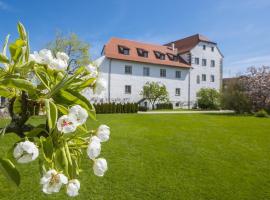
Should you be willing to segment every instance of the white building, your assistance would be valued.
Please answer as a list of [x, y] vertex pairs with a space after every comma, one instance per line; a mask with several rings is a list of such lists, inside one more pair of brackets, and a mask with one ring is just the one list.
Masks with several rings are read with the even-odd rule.
[[[198, 34], [163, 45], [156, 45], [116, 38], [111, 38], [102, 51], [102, 57], [96, 60], [100, 68], [100, 76], [107, 81], [106, 91], [101, 95], [95, 98], [95, 101], [104, 102], [140, 102], [143, 98], [140, 93], [144, 84], [149, 81], [160, 82], [166, 85], [169, 95], [170, 100], [175, 107], [186, 107], [191, 108], [196, 102], [196, 93], [202, 88], [213, 88], [220, 90], [222, 82], [222, 69], [223, 57], [216, 43], [211, 41], [205, 37]], [[141, 102], [146, 105], [148, 102]]]

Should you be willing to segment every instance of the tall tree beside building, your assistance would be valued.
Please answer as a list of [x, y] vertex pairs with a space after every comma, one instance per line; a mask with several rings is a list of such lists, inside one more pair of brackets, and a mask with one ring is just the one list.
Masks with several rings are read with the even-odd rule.
[[152, 109], [154, 109], [156, 103], [159, 102], [168, 102], [169, 100], [168, 92], [165, 85], [157, 82], [147, 82], [143, 87], [141, 94], [143, 97], [144, 98], [149, 101], [152, 106]]
[[73, 33], [67, 34], [69, 35], [64, 35], [61, 33], [57, 33], [55, 39], [52, 41], [48, 43], [47, 48], [51, 50], [53, 54], [56, 54], [56, 52], [64, 52], [70, 57], [70, 61], [69, 65], [71, 70], [76, 68], [79, 66], [88, 65], [90, 61], [90, 55], [89, 53], [90, 45], [86, 42], [80, 39], [77, 34]]

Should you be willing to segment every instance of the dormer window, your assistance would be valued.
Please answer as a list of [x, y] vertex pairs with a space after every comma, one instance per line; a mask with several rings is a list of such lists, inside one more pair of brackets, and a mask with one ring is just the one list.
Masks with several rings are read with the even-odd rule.
[[154, 53], [156, 57], [157, 58], [161, 60], [165, 60], [165, 54], [157, 51], [154, 51]]
[[167, 53], [167, 57], [168, 55], [169, 60], [174, 61], [178, 61], [178, 57], [177, 56], [173, 54]]
[[118, 49], [118, 50], [120, 54], [129, 55], [129, 53], [130, 49], [124, 46], [120, 46], [119, 44]]
[[140, 48], [137, 48], [137, 52], [140, 57], [144, 57], [147, 58], [148, 56], [148, 51], [145, 50]]

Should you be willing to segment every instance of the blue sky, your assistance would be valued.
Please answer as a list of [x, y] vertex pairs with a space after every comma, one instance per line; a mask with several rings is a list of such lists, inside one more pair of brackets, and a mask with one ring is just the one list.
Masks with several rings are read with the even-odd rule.
[[221, 50], [225, 56], [224, 69], [224, 73], [226, 77], [235, 75], [239, 73], [244, 72], [246, 68], [253, 65], [257, 66], [270, 64], [270, 0], [208, 0], [196, 1], [168, 0], [164, 1], [160, 0], [78, 0], [74, 1], [70, 0], [0, 0], [0, 40], [4, 41], [5, 36], [10, 32], [12, 40], [17, 37], [16, 26], [17, 21], [23, 22], [30, 34], [32, 50], [38, 50], [44, 47], [48, 42], [54, 38], [56, 31], [60, 30], [64, 33], [74, 32], [78, 34], [80, 38], [90, 43], [92, 47], [90, 51], [93, 58], [98, 57], [104, 43], [108, 41], [111, 36], [120, 37], [147, 42], [161, 44], [197, 33], [205, 35], [218, 43]]

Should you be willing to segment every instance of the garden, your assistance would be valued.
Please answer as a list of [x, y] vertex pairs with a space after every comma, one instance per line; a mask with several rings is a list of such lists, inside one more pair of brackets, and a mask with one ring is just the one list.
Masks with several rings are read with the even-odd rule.
[[[82, 163], [80, 194], [74, 199], [170, 199], [185, 200], [210, 199], [229, 200], [233, 199], [244, 200], [270, 199], [270, 159], [269, 155], [270, 149], [270, 132], [270, 118], [258, 118], [251, 116], [221, 115], [207, 114], [156, 115], [122, 114], [105, 114], [97, 116], [98, 121], [88, 120], [86, 125], [95, 128], [104, 123], [111, 127], [111, 138], [104, 146], [101, 156], [108, 159], [108, 171], [104, 177], [97, 177], [91, 171], [92, 166], [85, 152]], [[46, 199], [70, 199], [64, 192], [51, 195], [47, 195], [41, 192], [42, 189], [39, 182], [38, 159], [27, 165], [18, 165], [22, 178], [20, 187], [13, 187], [1, 173], [0, 178], [1, 185], [0, 193], [1, 199], [6, 200], [14, 199], [18, 200], [29, 199], [41, 200]], [[18, 138], [14, 135], [8, 135], [0, 139], [1, 156]], [[38, 117], [34, 121], [38, 123], [42, 123], [43, 118]]]

